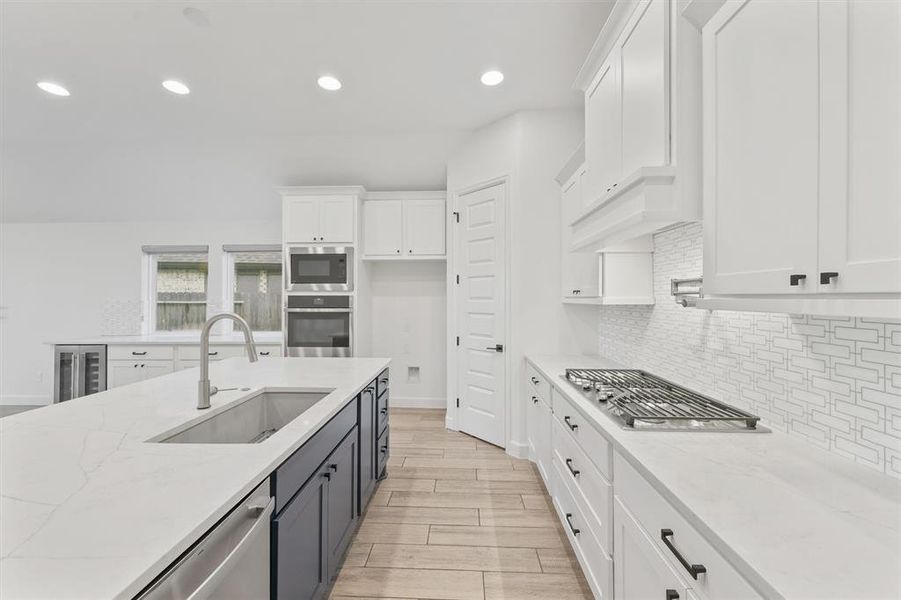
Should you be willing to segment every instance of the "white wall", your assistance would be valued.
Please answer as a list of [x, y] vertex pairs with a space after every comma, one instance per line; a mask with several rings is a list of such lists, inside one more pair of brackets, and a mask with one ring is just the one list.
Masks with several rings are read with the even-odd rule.
[[[510, 328], [506, 342], [509, 370], [507, 377], [508, 408], [507, 415], [507, 450], [513, 454], [524, 455], [526, 448], [526, 428], [522, 386], [524, 354], [596, 353], [597, 311], [576, 306], [565, 308], [561, 301], [560, 233], [560, 190], [553, 178], [581, 141], [583, 124], [581, 111], [523, 111], [481, 129], [462, 145], [449, 161], [447, 189], [451, 198], [457, 191], [503, 176], [508, 177], [509, 253], [510, 257], [508, 287], [510, 306]], [[448, 370], [448, 399], [456, 397], [455, 376]], [[454, 426], [455, 407], [448, 401], [448, 424]], [[448, 340], [455, 339], [453, 318], [448, 325]], [[448, 295], [452, 300], [453, 280], [448, 276]], [[453, 228], [450, 224], [447, 243], [451, 249]], [[453, 273], [453, 257], [449, 261], [449, 274]], [[449, 347], [452, 357], [457, 348]], [[448, 310], [454, 311], [451, 299]]]
[[141, 301], [142, 244], [208, 244], [210, 248], [210, 301], [220, 301], [222, 286], [222, 243], [280, 243], [280, 225], [278, 221], [197, 222], [0, 224], [0, 386], [0, 404], [49, 403], [52, 389], [52, 347], [45, 342], [62, 342], [87, 336], [95, 336], [108, 328], [103, 314], [111, 305]]
[[[444, 408], [446, 395], [446, 324], [447, 304], [445, 284], [446, 264], [441, 261], [430, 262], [373, 262], [369, 268], [370, 289], [369, 299], [370, 305], [369, 318], [371, 329], [371, 356], [391, 357], [391, 401], [394, 406], [433, 408]], [[410, 367], [419, 367], [419, 380], [409, 377]]]

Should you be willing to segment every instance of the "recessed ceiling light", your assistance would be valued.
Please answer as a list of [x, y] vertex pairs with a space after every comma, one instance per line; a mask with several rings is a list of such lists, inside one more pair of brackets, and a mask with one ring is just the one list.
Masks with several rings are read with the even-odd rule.
[[501, 83], [504, 79], [504, 75], [499, 71], [495, 70], [491, 70], [482, 74], [481, 81], [484, 85], [489, 86], [495, 86]]
[[183, 83], [179, 81], [175, 80], [166, 80], [162, 82], [162, 86], [167, 90], [175, 94], [182, 95], [186, 95], [190, 93], [190, 89]]
[[333, 76], [329, 75], [320, 76], [317, 82], [320, 87], [326, 90], [331, 91], [335, 91], [340, 90], [342, 86], [341, 82]]
[[65, 97], [70, 96], [70, 93], [67, 89], [60, 85], [52, 82], [41, 81], [36, 84], [40, 89], [48, 93], [53, 95]]

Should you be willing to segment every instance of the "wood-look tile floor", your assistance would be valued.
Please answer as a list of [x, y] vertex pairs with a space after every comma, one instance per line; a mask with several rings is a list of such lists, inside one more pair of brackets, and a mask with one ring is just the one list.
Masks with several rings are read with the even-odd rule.
[[390, 455], [387, 476], [373, 497], [333, 588], [331, 600], [372, 599], [460, 600], [581, 600], [593, 598], [554, 511], [539, 475], [530, 462], [510, 457], [501, 449], [471, 437], [445, 429], [445, 410], [392, 409], [390, 415]]

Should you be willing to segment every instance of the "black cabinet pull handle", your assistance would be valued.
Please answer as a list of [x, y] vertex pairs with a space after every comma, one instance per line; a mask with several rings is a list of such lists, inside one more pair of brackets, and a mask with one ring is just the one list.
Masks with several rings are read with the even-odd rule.
[[132, 351], [131, 354], [134, 356], [145, 356], [147, 353], [147, 351], [139, 352]]
[[139, 365], [138, 364], [134, 364], [133, 366], [134, 368], [138, 368]]
[[534, 404], [537, 404], [538, 400], [538, 397], [533, 395], [531, 398]]
[[382, 446], [380, 450], [381, 453], [386, 453], [388, 449], [388, 447], [386, 446]]
[[330, 464], [329, 467], [329, 469], [334, 470], [332, 471], [337, 472], [338, 468], [338, 465], [336, 464]]
[[573, 289], [572, 291], [573, 295], [577, 295], [580, 294], [581, 290], [579, 289]]
[[580, 529], [574, 527], [572, 523], [572, 513], [566, 513], [565, 517], [570, 529], [574, 536], [578, 536], [580, 533]]
[[832, 279], [838, 278], [839, 274], [838, 272], [820, 272], [820, 284], [826, 285], [830, 284]]
[[577, 477], [580, 473], [580, 470], [574, 469], [573, 470], [572, 463], [572, 459], [568, 458], [565, 461], [567, 467], [573, 476], [573, 477]]
[[708, 572], [703, 564], [690, 564], [675, 547], [670, 539], [674, 534], [671, 529], [661, 529], [661, 539], [667, 547], [674, 555], [680, 563], [696, 581], [699, 574]]
[[270, 355], [270, 351], [261, 351], [258, 353], [262, 356], [268, 356]]
[[380, 409], [380, 414], [385, 415], [387, 415], [388, 410], [386, 409]]
[[388, 383], [389, 381], [389, 379], [387, 378], [382, 378], [381, 380], [380, 378], [380, 383], [384, 385]]
[[790, 286], [798, 286], [800, 282], [806, 279], [806, 274], [790, 274]]
[[679, 593], [676, 590], [672, 589], [666, 589], [666, 597], [665, 595], [666, 600], [678, 600], [680, 597]]
[[578, 427], [578, 425], [573, 423], [571, 423], [570, 418], [569, 416], [564, 416], [564, 421], [571, 430], [571, 431], [575, 431]]
[[145, 364], [141, 364], [140, 367], [143, 368], [145, 367]]
[[214, 351], [212, 352], [208, 352], [208, 355], [211, 356], [216, 356], [218, 355], [218, 351]]
[[537, 384], [539, 383], [539, 379], [535, 377], [531, 377], [530, 379], [533, 384]]
[[328, 480], [330, 480], [331, 477], [331, 473], [327, 472], [325, 472], [320, 475]]

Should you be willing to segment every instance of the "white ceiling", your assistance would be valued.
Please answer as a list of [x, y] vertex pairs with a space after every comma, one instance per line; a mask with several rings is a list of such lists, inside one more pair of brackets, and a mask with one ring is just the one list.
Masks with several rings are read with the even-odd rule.
[[[579, 96], [570, 83], [613, 4], [607, 1], [307, 2], [82, 2], [3, 1], [0, 10], [0, 129], [2, 157], [2, 221], [98, 221], [161, 218], [198, 218], [214, 210], [223, 218], [273, 218], [278, 215], [271, 189], [276, 185], [361, 183], [374, 188], [441, 188], [447, 156], [469, 131], [520, 109], [578, 107]], [[36, 80], [61, 82], [73, 94], [67, 98], [50, 97], [36, 88]], [[323, 72], [337, 75], [345, 86], [339, 93], [324, 92], [314, 82]], [[185, 81], [192, 89], [190, 96], [178, 97], [163, 90], [159, 82], [169, 78]], [[504, 84], [492, 89], [479, 84], [479, 75], [490, 67], [504, 71]], [[193, 22], [182, 13], [187, 8], [199, 9], [208, 24]]]

